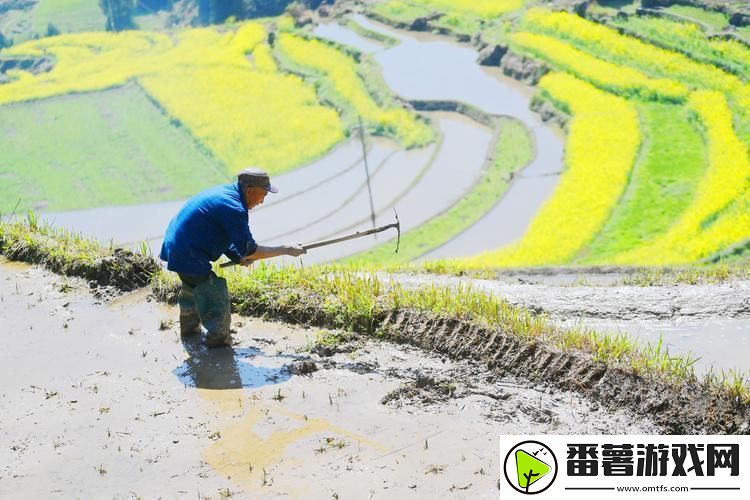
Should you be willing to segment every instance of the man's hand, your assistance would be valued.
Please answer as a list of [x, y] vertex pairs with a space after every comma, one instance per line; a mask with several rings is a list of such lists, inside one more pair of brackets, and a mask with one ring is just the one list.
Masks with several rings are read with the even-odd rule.
[[306, 254], [306, 249], [305, 249], [300, 245], [294, 245], [290, 246], [285, 246], [287, 255], [294, 257], [296, 257], [303, 254]]
[[254, 253], [245, 257], [241, 260], [240, 265], [247, 266], [258, 260], [270, 258], [283, 255], [287, 255], [295, 257], [306, 253], [306, 250], [300, 245], [292, 245], [270, 246], [258, 245]]
[[243, 267], [247, 267], [252, 266], [252, 265], [256, 259], [252, 259], [249, 257], [243, 257], [239, 263], [239, 265]]

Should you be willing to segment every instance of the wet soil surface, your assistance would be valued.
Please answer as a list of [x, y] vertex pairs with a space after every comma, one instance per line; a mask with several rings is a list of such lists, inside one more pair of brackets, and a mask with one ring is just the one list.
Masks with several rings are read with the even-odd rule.
[[504, 276], [494, 280], [475, 279], [440, 275], [387, 275], [384, 280], [389, 283], [393, 279], [408, 287], [436, 286], [467, 287], [492, 294], [509, 302], [535, 312], [548, 314], [550, 318], [566, 327], [584, 325], [596, 331], [613, 335], [624, 334], [644, 344], [656, 345], [661, 340], [662, 346], [671, 353], [696, 359], [695, 369], [700, 374], [712, 369], [750, 371], [750, 281], [737, 280], [718, 284], [654, 286], [650, 287], [617, 285], [627, 276], [621, 273], [537, 275], [528, 273]]
[[193, 342], [179, 342], [176, 309], [148, 301], [146, 289], [104, 302], [92, 295], [84, 281], [56, 276], [39, 268], [5, 263], [0, 264], [0, 319], [6, 347], [0, 354], [0, 481], [0, 497], [64, 497], [189, 496], [237, 495], [243, 497], [303, 496], [309, 498], [357, 496], [369, 491], [369, 498], [495, 497], [498, 468], [496, 451], [499, 435], [517, 433], [657, 433], [654, 423], [625, 411], [610, 412], [579, 395], [492, 374], [481, 364], [450, 359], [412, 347], [373, 340], [353, 340], [342, 346], [309, 351], [319, 331], [236, 317], [235, 348], [208, 350]]

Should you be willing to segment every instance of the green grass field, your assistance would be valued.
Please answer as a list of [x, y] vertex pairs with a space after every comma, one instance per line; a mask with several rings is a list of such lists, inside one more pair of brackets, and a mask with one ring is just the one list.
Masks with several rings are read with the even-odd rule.
[[34, 34], [46, 35], [48, 24], [52, 23], [61, 33], [67, 33], [89, 31], [105, 31], [106, 19], [99, 5], [97, 0], [40, 0], [33, 14], [32, 30]]
[[682, 106], [654, 104], [644, 104], [639, 107], [640, 119], [646, 143], [641, 145], [641, 154], [632, 174], [628, 188], [605, 226], [579, 260], [583, 263], [602, 263], [618, 253], [630, 250], [646, 242], [666, 229], [691, 202], [707, 163], [705, 146], [701, 135], [689, 118], [687, 109]]
[[185, 129], [175, 128], [137, 86], [130, 85], [115, 90], [79, 95], [72, 95], [0, 107], [0, 200], [0, 210], [7, 215], [20, 200], [19, 210], [34, 209], [49, 211], [173, 200], [192, 195], [203, 188], [226, 181], [222, 166], [202, 152]]
[[374, 4], [370, 7], [372, 12], [389, 20], [398, 23], [410, 23], [416, 18], [431, 14], [431, 9], [424, 5], [417, 5], [409, 2], [405, 2], [398, 0], [391, 0]]
[[90, 31], [105, 31], [106, 19], [98, 4], [98, 0], [39, 0], [36, 5], [26, 9], [12, 9], [0, 15], [0, 33], [17, 44], [36, 37], [43, 37], [47, 36], [49, 26], [53, 25], [60, 33], [72, 33]]
[[722, 31], [728, 24], [728, 19], [727, 15], [721, 12], [707, 10], [695, 7], [683, 5], [673, 5], [663, 10], [667, 12], [675, 14], [698, 22], [707, 26], [716, 31]]

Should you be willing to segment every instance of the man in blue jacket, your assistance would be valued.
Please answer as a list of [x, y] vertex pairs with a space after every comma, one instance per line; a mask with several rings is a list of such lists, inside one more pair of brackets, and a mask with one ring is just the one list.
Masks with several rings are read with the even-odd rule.
[[271, 185], [269, 175], [261, 169], [249, 168], [239, 173], [237, 182], [209, 189], [190, 199], [170, 222], [161, 249], [160, 258], [167, 262], [167, 268], [179, 274], [182, 286], [179, 298], [181, 336], [185, 338], [201, 332], [201, 323], [207, 331], [205, 341], [208, 347], [231, 346], [231, 310], [226, 280], [212, 272], [211, 262], [225, 255], [234, 262], [241, 265], [250, 265], [253, 261], [283, 255], [298, 256], [306, 252], [301, 246], [262, 246], [255, 242], [248, 225], [248, 210], [262, 204], [268, 192], [276, 193], [277, 189]]

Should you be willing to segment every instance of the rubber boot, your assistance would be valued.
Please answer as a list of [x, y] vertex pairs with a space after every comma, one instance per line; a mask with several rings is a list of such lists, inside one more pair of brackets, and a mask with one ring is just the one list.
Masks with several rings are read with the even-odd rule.
[[207, 331], [205, 343], [208, 347], [232, 346], [232, 341], [230, 328], [231, 320], [231, 307], [226, 280], [218, 277], [212, 273], [209, 280], [193, 288], [193, 293], [202, 325]]
[[183, 338], [191, 337], [201, 333], [201, 322], [198, 310], [194, 297], [193, 287], [183, 283], [178, 297], [180, 330], [181, 336]]

